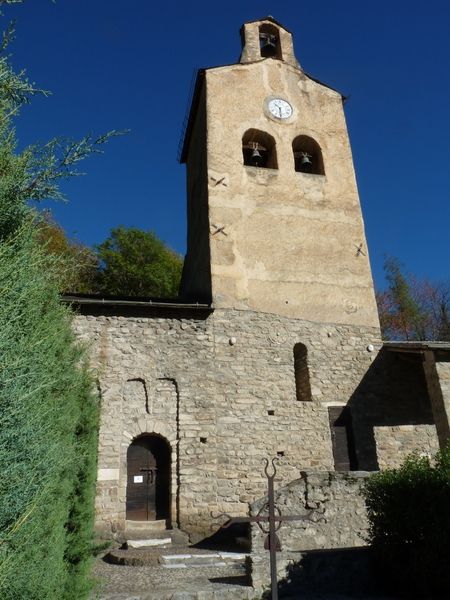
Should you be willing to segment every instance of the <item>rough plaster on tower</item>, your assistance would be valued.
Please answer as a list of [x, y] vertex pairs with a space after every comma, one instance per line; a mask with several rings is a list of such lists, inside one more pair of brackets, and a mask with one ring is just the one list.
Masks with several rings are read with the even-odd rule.
[[[208, 69], [200, 75], [184, 152], [189, 181], [191, 170], [198, 172], [199, 166], [191, 157], [201, 155], [206, 140], [206, 155], [201, 176], [208, 184], [206, 199], [197, 197], [199, 186], [188, 188], [188, 202], [200, 211], [207, 205], [211, 278], [211, 290], [189, 284], [198, 277], [197, 264], [191, 265], [190, 258], [198, 252], [197, 240], [204, 244], [204, 232], [198, 231], [196, 220], [189, 214], [195, 233], [190, 234], [184, 286], [185, 293], [212, 298], [214, 306], [262, 311], [321, 322], [340, 323], [378, 327], [378, 319], [359, 200], [343, 108], [343, 98], [339, 93], [309, 78], [299, 67], [294, 55], [291, 35], [280, 27], [282, 60], [271, 58], [261, 59], [258, 32], [263, 21], [244, 25], [244, 49], [240, 64]], [[263, 168], [242, 165], [242, 138], [251, 128], [266, 133], [275, 139], [277, 168]], [[295, 172], [292, 142], [301, 134], [318, 142], [323, 155], [324, 175]], [[292, 117], [284, 120], [271, 116], [266, 107], [267, 98], [278, 97], [287, 100], [293, 107]]]

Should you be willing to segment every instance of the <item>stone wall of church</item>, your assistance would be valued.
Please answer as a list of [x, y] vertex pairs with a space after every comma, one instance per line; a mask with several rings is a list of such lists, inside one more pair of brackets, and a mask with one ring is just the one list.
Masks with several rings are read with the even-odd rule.
[[375, 358], [347, 404], [351, 407], [358, 467], [365, 470], [376, 470], [380, 468], [397, 467], [410, 452], [433, 454], [439, 445], [424, 372], [422, 357], [418, 354], [398, 353], [383, 349]]
[[[125, 523], [126, 477], [126, 451], [132, 440], [143, 433], [162, 435], [172, 447], [172, 523], [189, 532], [194, 540], [213, 532], [222, 521], [213, 518], [224, 511], [236, 516], [247, 514], [249, 503], [265, 495], [266, 487], [262, 458], [276, 456], [280, 458], [279, 485], [295, 480], [303, 470], [329, 470], [334, 468], [328, 411], [331, 405], [350, 405], [356, 425], [367, 431], [380, 423], [380, 410], [387, 423], [401, 424], [390, 414], [391, 396], [383, 403], [386, 381], [379, 377], [377, 329], [314, 323], [269, 314], [235, 310], [189, 313], [181, 309], [144, 315], [108, 314], [103, 308], [75, 317], [78, 335], [92, 346], [92, 365], [97, 372], [102, 405], [98, 470], [97, 529], [106, 534], [122, 531]], [[297, 398], [294, 347], [303, 343], [307, 350], [306, 362], [309, 373], [310, 395]], [[376, 463], [376, 444], [360, 456], [368, 462]], [[372, 401], [376, 403], [378, 413], [375, 419], [368, 407]], [[415, 441], [419, 449], [422, 442], [420, 437]]]
[[377, 457], [379, 469], [395, 468], [399, 467], [407, 455], [414, 453], [418, 453], [422, 456], [432, 457], [439, 449], [439, 445], [435, 425], [424, 424], [420, 425], [408, 425], [386, 426], [374, 427], [374, 432], [377, 450]]

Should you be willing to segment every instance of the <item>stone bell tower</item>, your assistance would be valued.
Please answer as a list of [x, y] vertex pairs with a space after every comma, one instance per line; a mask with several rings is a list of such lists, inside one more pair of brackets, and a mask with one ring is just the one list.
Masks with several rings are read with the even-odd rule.
[[291, 32], [270, 17], [244, 24], [241, 30], [242, 52], [239, 63], [199, 71], [181, 157], [187, 166], [188, 215], [188, 246], [181, 292], [186, 298], [212, 301], [215, 307], [259, 311], [312, 321], [378, 327], [378, 319], [363, 223], [341, 94], [307, 75], [295, 57]]

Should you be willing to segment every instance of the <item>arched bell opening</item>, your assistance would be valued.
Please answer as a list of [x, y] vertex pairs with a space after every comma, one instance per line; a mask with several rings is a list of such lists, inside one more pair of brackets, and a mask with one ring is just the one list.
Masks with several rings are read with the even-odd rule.
[[242, 139], [243, 163], [247, 166], [276, 169], [278, 168], [277, 161], [275, 139], [268, 133], [254, 129], [248, 129], [245, 133]]
[[281, 60], [282, 56], [279, 32], [278, 28], [270, 24], [264, 24], [259, 27], [259, 40], [261, 57], [266, 58], [273, 58]]
[[308, 136], [302, 135], [295, 138], [292, 145], [295, 165], [295, 171], [298, 172], [321, 175], [325, 175], [322, 153], [319, 144], [313, 139]]
[[127, 479], [126, 502], [126, 519], [136, 521], [149, 521], [165, 519], [169, 528], [171, 518], [170, 512], [171, 498], [170, 490], [171, 480], [171, 451], [170, 444], [162, 437], [156, 434], [145, 434], [133, 440], [127, 451]]

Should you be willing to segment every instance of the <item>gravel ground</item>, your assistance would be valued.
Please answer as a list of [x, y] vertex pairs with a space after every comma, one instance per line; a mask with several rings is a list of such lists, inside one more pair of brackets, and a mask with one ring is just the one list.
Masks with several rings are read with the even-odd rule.
[[[236, 574], [229, 567], [221, 568], [202, 567], [169, 569], [159, 566], [143, 567], [116, 565], [107, 563], [99, 558], [95, 564], [94, 575], [98, 581], [97, 588], [91, 600], [257, 600], [257, 597], [242, 575]], [[294, 596], [282, 597], [286, 600], [397, 600], [393, 598], [375, 596], [349, 596], [337, 594], [318, 594], [304, 593]], [[188, 551], [192, 553], [192, 547]]]
[[94, 575], [99, 581], [98, 591], [93, 595], [93, 599], [104, 600], [206, 600], [214, 599], [245, 600], [254, 598], [253, 589], [245, 584], [245, 579], [241, 576], [229, 577], [229, 568], [202, 568], [168, 569], [160, 567], [133, 567], [108, 564], [98, 559], [94, 571]]

